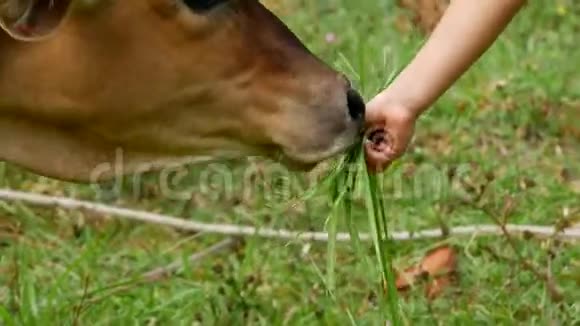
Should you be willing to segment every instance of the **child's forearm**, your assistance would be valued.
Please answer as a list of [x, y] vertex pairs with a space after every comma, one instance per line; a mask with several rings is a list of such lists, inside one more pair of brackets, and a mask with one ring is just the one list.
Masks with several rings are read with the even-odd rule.
[[401, 73], [386, 91], [384, 95], [397, 102], [401, 103], [411, 110], [412, 114], [417, 117], [422, 113], [456, 81], [490, 46], [524, 4], [526, 0], [453, 0], [427, 42], [412, 61]]

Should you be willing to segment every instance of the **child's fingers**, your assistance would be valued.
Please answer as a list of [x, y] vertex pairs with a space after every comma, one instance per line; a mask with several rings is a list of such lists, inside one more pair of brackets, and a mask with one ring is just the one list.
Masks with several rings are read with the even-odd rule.
[[390, 165], [392, 161], [389, 155], [383, 152], [378, 152], [374, 150], [370, 149], [365, 151], [366, 161], [367, 166], [368, 170], [374, 173], [379, 173], [383, 171]]
[[365, 142], [365, 157], [368, 168], [374, 172], [380, 172], [387, 168], [396, 155], [394, 141], [388, 132], [382, 129], [379, 129], [371, 132], [368, 136]]

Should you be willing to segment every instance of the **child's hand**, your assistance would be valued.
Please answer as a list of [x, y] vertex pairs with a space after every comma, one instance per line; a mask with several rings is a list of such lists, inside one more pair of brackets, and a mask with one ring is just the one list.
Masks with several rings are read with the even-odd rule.
[[367, 106], [366, 116], [367, 130], [367, 139], [365, 143], [366, 162], [369, 170], [376, 172], [381, 172], [385, 169], [395, 160], [402, 156], [405, 152], [413, 136], [416, 117], [411, 110], [400, 103], [395, 102], [383, 96], [379, 95], [369, 102]]
[[388, 88], [374, 98], [367, 106], [366, 117], [368, 133], [373, 137], [365, 145], [367, 165], [371, 171], [380, 172], [387, 168], [393, 160], [397, 159], [405, 152], [414, 132], [414, 126], [417, 118], [441, 96], [492, 44], [519, 10], [526, 4], [526, 0], [493, 0], [473, 1], [452, 1], [439, 23], [425, 44], [413, 59], [397, 77]]

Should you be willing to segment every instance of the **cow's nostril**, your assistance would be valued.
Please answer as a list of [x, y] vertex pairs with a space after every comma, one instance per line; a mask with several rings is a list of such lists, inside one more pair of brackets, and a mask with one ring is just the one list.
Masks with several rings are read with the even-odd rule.
[[352, 119], [357, 120], [362, 120], [364, 116], [365, 108], [365, 104], [363, 99], [357, 91], [353, 89], [349, 89], [347, 92], [347, 102], [349, 113]]

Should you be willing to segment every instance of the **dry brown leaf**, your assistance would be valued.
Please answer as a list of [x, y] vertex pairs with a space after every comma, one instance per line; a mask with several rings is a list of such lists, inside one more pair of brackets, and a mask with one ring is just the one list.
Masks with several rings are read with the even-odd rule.
[[447, 246], [443, 246], [435, 249], [429, 252], [422, 262], [421, 266], [424, 271], [427, 271], [430, 276], [435, 276], [443, 274], [447, 274], [456, 270], [456, 254], [452, 247]]
[[408, 288], [412, 286], [419, 277], [421, 277], [422, 272], [420, 267], [418, 266], [414, 266], [407, 269], [402, 273], [400, 273], [396, 281], [396, 287], [399, 291], [408, 289]]
[[396, 282], [396, 286], [399, 292], [403, 292], [414, 286], [417, 282], [427, 278], [429, 280], [425, 289], [425, 294], [427, 298], [432, 300], [438, 296], [447, 288], [452, 284], [457, 266], [457, 256], [454, 249], [449, 246], [442, 246], [430, 251], [419, 264], [410, 267], [398, 275]]
[[438, 277], [429, 282], [425, 290], [425, 294], [428, 299], [432, 300], [436, 298], [446, 289], [452, 285], [453, 278], [449, 275], [444, 275], [446, 276]]
[[414, 25], [420, 28], [424, 33], [429, 34], [431, 33], [438, 23], [449, 4], [450, 0], [399, 0], [398, 4], [401, 8], [409, 10], [413, 13], [413, 21]]

